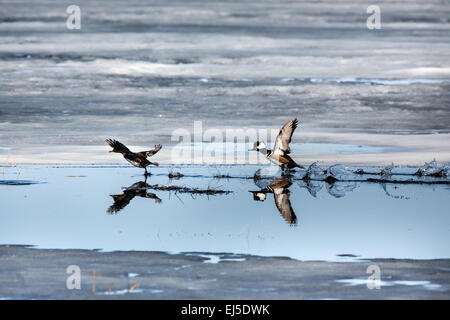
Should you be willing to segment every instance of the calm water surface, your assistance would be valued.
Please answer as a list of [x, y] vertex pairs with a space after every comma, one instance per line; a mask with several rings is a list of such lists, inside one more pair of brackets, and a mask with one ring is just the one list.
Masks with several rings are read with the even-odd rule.
[[[151, 170], [153, 174], [146, 180], [139, 169], [124, 166], [78, 167], [26, 166], [19, 169], [12, 167], [5, 168], [0, 185], [0, 244], [28, 244], [43, 248], [69, 248], [113, 250], [143, 250], [177, 252], [244, 253], [267, 256], [285, 256], [305, 260], [347, 260], [352, 258], [337, 255], [353, 255], [359, 258], [412, 258], [417, 259], [450, 258], [450, 211], [449, 184], [386, 184], [363, 182], [338, 182], [331, 184], [315, 180], [308, 184], [301, 180], [284, 178], [253, 180], [253, 173], [261, 167], [248, 165], [236, 166], [199, 166], [159, 167]], [[156, 185], [232, 191], [229, 193], [204, 195], [154, 189]], [[181, 172], [185, 176], [177, 180], [168, 178], [168, 172]], [[226, 175], [231, 177], [218, 179], [216, 175]]]

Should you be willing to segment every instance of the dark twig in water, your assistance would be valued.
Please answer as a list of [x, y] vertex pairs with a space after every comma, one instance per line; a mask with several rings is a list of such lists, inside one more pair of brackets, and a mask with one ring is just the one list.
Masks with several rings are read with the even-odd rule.
[[182, 173], [178, 172], [169, 172], [168, 177], [171, 179], [177, 179], [177, 180], [184, 176]]
[[218, 179], [228, 179], [232, 177], [228, 174], [216, 174], [218, 175], [214, 175], [213, 178]]
[[184, 203], [179, 196], [175, 193], [175, 195], [179, 200], [183, 205]]
[[424, 173], [424, 171], [420, 169], [413, 175], [416, 175], [420, 177], [430, 177], [441, 178], [445, 178], [447, 177], [447, 173], [445, 170], [441, 170], [433, 173], [428, 174]]
[[430, 180], [426, 180], [421, 181], [415, 180], [394, 180], [384, 179], [370, 178], [366, 179], [368, 180], [360, 181], [361, 182], [366, 182], [385, 183], [405, 184], [450, 184], [450, 181], [446, 180], [444, 181], [440, 180], [436, 181]]

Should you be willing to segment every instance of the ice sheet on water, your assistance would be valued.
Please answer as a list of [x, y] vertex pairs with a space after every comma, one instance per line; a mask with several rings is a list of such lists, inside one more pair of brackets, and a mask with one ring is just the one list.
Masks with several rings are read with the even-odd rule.
[[448, 162], [441, 167], [441, 172], [445, 173], [445, 176], [449, 176], [450, 170], [450, 162]]
[[328, 174], [333, 177], [337, 179], [337, 180], [348, 179], [354, 175], [354, 171], [347, 167], [341, 164], [335, 164], [337, 165], [330, 166], [327, 170]]
[[449, 173], [450, 169], [450, 162], [446, 163], [442, 167], [438, 167], [436, 160], [437, 159], [433, 159], [433, 161], [429, 162], [425, 162], [425, 164], [417, 170], [416, 175], [421, 176], [430, 176], [443, 177], [447, 177]]
[[382, 177], [391, 177], [392, 175], [392, 170], [393, 170], [395, 166], [394, 167], [394, 163], [391, 163], [391, 165], [385, 167], [380, 173]]
[[326, 181], [331, 182], [339, 180], [345, 180], [343, 181], [353, 180], [357, 179], [355, 169], [339, 164], [334, 165], [327, 168], [322, 167], [317, 163], [319, 162], [315, 162], [308, 167], [304, 176], [304, 180], [322, 180]]
[[327, 174], [327, 170], [319, 166], [319, 165], [317, 161], [313, 163], [307, 168], [307, 169], [304, 177], [308, 179], [307, 180], [311, 179], [312, 180], [322, 180], [326, 178]]
[[420, 167], [418, 171], [418, 175], [428, 175], [433, 174], [436, 172], [437, 168], [437, 164], [436, 159], [432, 159], [434, 160], [430, 162], [425, 162], [425, 164], [421, 167]]

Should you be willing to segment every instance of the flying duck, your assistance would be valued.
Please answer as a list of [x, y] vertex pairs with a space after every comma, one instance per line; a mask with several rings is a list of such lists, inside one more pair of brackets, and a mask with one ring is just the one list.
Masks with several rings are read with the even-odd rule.
[[108, 152], [121, 153], [126, 160], [130, 163], [136, 167], [143, 168], [145, 169], [145, 177], [149, 174], [147, 170], [147, 166], [152, 165], [158, 166], [159, 164], [155, 162], [150, 162], [147, 158], [152, 156], [158, 152], [162, 147], [160, 144], [156, 145], [154, 149], [146, 151], [137, 152], [137, 153], [132, 152], [124, 145], [118, 141], [113, 139], [106, 139], [106, 143], [114, 149]]
[[296, 167], [301, 168], [305, 168], [298, 164], [289, 156], [290, 152], [289, 143], [291, 142], [291, 138], [294, 131], [298, 125], [298, 121], [295, 117], [295, 119], [287, 121], [280, 131], [275, 141], [273, 150], [267, 149], [266, 143], [259, 141], [255, 142], [253, 148], [248, 151], [258, 151], [262, 153], [267, 159], [276, 164], [280, 166], [282, 170], [295, 168]]
[[[253, 193], [253, 199], [256, 201], [265, 201], [267, 193], [272, 193], [274, 196], [275, 204], [280, 214], [286, 222], [290, 225], [297, 225], [297, 218], [293, 210], [289, 199], [290, 197], [290, 192], [288, 188], [293, 184], [287, 180], [279, 180], [277, 179], [271, 183], [266, 187], [258, 191], [249, 191]], [[254, 183], [260, 187], [257, 182]]]

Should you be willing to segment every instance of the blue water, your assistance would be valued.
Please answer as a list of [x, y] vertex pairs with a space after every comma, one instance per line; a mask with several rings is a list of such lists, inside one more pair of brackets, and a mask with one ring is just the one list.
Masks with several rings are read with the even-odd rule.
[[[332, 185], [316, 180], [310, 187], [300, 180], [291, 180], [292, 185], [287, 187], [290, 203], [296, 217], [296, 224], [289, 224], [281, 215], [275, 203], [273, 194], [267, 192], [265, 201], [255, 201], [251, 191], [260, 191], [271, 180], [255, 181], [251, 178], [259, 166], [244, 165], [240, 166], [163, 166], [150, 170], [154, 174], [146, 180], [149, 185], [171, 185], [204, 189], [210, 188], [233, 191], [229, 194], [205, 195], [180, 193], [147, 189], [159, 199], [136, 196], [119, 212], [112, 214], [106, 211], [114, 202], [110, 195], [122, 194], [123, 189], [144, 180], [141, 170], [129, 166], [71, 167], [26, 166], [20, 168], [20, 175], [14, 167], [8, 167], [1, 180], [24, 180], [42, 183], [26, 185], [0, 185], [0, 244], [26, 244], [44, 248], [72, 248], [114, 250], [150, 250], [176, 252], [244, 253], [267, 256], [286, 256], [303, 260], [330, 260], [345, 261], [353, 258], [336, 256], [340, 254], [351, 254], [359, 258], [406, 258], [421, 259], [450, 258], [450, 211], [449, 184], [386, 184], [362, 182], [339, 182]], [[171, 180], [167, 176], [170, 171], [186, 174], [180, 180]], [[230, 175], [228, 179], [213, 178], [218, 174]]]

